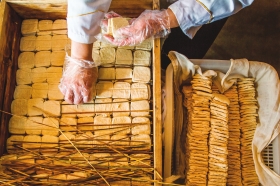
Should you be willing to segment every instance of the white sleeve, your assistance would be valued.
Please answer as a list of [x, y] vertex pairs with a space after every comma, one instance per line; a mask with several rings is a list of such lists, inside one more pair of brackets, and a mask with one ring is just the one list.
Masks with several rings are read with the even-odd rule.
[[254, 0], [179, 0], [168, 7], [171, 9], [175, 15], [180, 26], [183, 31], [188, 37], [193, 38], [196, 33], [202, 25], [224, 18], [236, 13], [243, 8], [250, 5]]
[[93, 37], [96, 35], [100, 32], [100, 22], [102, 18], [103, 20], [104, 15], [108, 10], [110, 6], [111, 2], [111, 0], [68, 0], [67, 27], [68, 25], [68, 37], [72, 40], [82, 43], [93, 43], [96, 39]]

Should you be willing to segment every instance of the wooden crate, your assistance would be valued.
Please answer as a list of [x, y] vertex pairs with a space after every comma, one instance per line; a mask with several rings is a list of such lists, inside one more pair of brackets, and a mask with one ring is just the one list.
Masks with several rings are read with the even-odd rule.
[[[13, 99], [13, 95], [16, 84], [16, 80], [17, 60], [20, 52], [19, 47], [21, 35], [21, 24], [23, 19], [28, 19], [32, 18], [41, 19], [51, 19], [53, 20], [61, 18], [66, 18], [67, 10], [67, 0], [2, 0], [0, 3], [0, 110], [5, 111], [0, 113], [0, 156], [6, 153], [6, 140], [9, 136], [8, 127], [8, 123], [11, 116], [6, 113], [11, 113], [11, 103]], [[153, 80], [153, 138], [154, 166], [155, 170], [154, 179], [162, 181], [159, 175], [162, 175], [162, 152], [161, 129], [161, 101], [160, 52], [160, 43], [159, 39], [155, 39], [153, 43], [153, 62], [152, 66]], [[139, 1], [123, 0], [113, 0], [110, 9], [124, 16], [131, 17], [137, 17], [140, 13], [146, 9], [159, 9], [159, 0], [143, 0]]]

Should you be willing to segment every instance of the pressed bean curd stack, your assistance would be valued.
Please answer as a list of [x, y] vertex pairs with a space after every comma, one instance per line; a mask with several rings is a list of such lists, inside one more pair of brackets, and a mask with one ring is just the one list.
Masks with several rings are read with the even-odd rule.
[[229, 132], [228, 147], [228, 171], [227, 184], [230, 185], [242, 185], [241, 178], [241, 169], [240, 148], [240, 136], [241, 138], [240, 129], [240, 115], [238, 99], [238, 95], [237, 86], [233, 85], [230, 89], [223, 93], [230, 101], [229, 108], [228, 106], [229, 113], [228, 128]]
[[[107, 185], [101, 175], [112, 185], [148, 185], [152, 183], [153, 167], [152, 137], [151, 100], [151, 92], [150, 88], [151, 76], [152, 41], [148, 40], [136, 46], [118, 47], [97, 41], [94, 43], [92, 53], [94, 61], [101, 62], [93, 100], [85, 104], [73, 105], [64, 101], [64, 97], [58, 88], [63, 72], [63, 66], [65, 58], [65, 45], [70, 44], [70, 40], [67, 37], [66, 20], [24, 20], [20, 48], [21, 52], [18, 61], [18, 69], [16, 79], [17, 84], [11, 108], [12, 117], [9, 123], [10, 136], [7, 140], [7, 152], [14, 155], [2, 158], [8, 161], [0, 161], [0, 169], [2, 170], [1, 164], [5, 166], [6, 179], [23, 183], [27, 178], [30, 185], [43, 184], [55, 185], [60, 184], [75, 184], [80, 183], [92, 185]], [[3, 177], [0, 171], [0, 173], [0, 181]], [[25, 167], [31, 167], [28, 171]]]
[[259, 183], [258, 177], [255, 171], [255, 169], [252, 152], [252, 142], [256, 127], [258, 114], [257, 112], [258, 108], [257, 101], [255, 97], [256, 93], [254, 83], [255, 78], [241, 78], [237, 80], [237, 85], [239, 97], [240, 110], [241, 118], [240, 124], [241, 130], [241, 165], [242, 181], [243, 185], [258, 185]]
[[221, 94], [214, 93], [213, 98], [210, 103], [211, 122], [210, 120], [211, 128], [209, 138], [209, 164], [208, 181], [207, 185], [217, 185], [218, 182], [220, 186], [221, 185], [226, 185], [227, 180], [228, 162], [227, 156], [228, 152], [227, 148], [228, 142], [229, 133], [228, 128], [228, 106], [230, 102], [228, 98]]
[[[186, 144], [186, 185], [207, 185], [208, 159], [208, 138], [210, 127], [210, 114], [209, 103], [212, 97], [212, 92], [211, 88], [212, 82], [211, 78], [204, 77], [198, 74], [195, 74], [191, 82], [192, 86], [184, 89], [188, 97], [187, 99], [188, 111], [188, 122]], [[190, 99], [189, 100], [190, 96], [189, 92], [192, 88], [193, 91]], [[190, 101], [190, 105], [188, 102]]]

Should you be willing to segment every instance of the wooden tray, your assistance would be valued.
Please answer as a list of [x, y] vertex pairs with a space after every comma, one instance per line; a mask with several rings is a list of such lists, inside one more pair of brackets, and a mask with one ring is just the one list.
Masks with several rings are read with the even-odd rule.
[[[10, 113], [11, 111], [11, 103], [13, 99], [13, 95], [16, 84], [15, 78], [16, 76], [16, 70], [18, 69], [17, 60], [20, 52], [19, 47], [21, 35], [21, 24], [23, 19], [28, 19], [32, 18], [37, 19], [53, 19], [51, 20], [66, 18], [67, 10], [67, 0], [51, 0], [47, 1], [43, 0], [2, 0], [0, 3], [0, 78], [0, 110]], [[152, 67], [153, 79], [153, 138], [154, 168], [162, 176], [162, 162], [161, 117], [161, 90], [160, 43], [159, 39], [155, 39], [153, 43], [153, 63]], [[143, 0], [139, 1], [123, 0], [113, 0], [110, 9], [121, 15], [129, 17], [137, 17], [140, 13], [146, 9], [159, 9], [159, 0]], [[11, 115], [0, 112], [0, 156], [6, 153], [6, 140], [9, 136], [8, 127], [8, 123]], [[154, 178], [155, 180], [162, 181], [159, 175], [155, 173]]]

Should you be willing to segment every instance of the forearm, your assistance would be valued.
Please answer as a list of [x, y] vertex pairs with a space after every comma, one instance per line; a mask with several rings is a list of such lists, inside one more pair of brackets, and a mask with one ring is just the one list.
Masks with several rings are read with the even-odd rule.
[[174, 14], [178, 22], [180, 27], [185, 34], [191, 38], [192, 38], [201, 26], [208, 23], [224, 18], [236, 13], [245, 7], [250, 5], [254, 0], [228, 0], [224, 1], [214, 0], [178, 0], [178, 1], [169, 6], [169, 8]]
[[168, 17], [169, 15], [170, 28], [174, 28], [179, 26], [179, 24], [175, 15], [171, 9], [167, 9]]
[[93, 60], [92, 57], [92, 49], [93, 45], [92, 43], [90, 44], [86, 44], [77, 42], [72, 40], [71, 45], [71, 57], [77, 59], [82, 59], [91, 61]]

